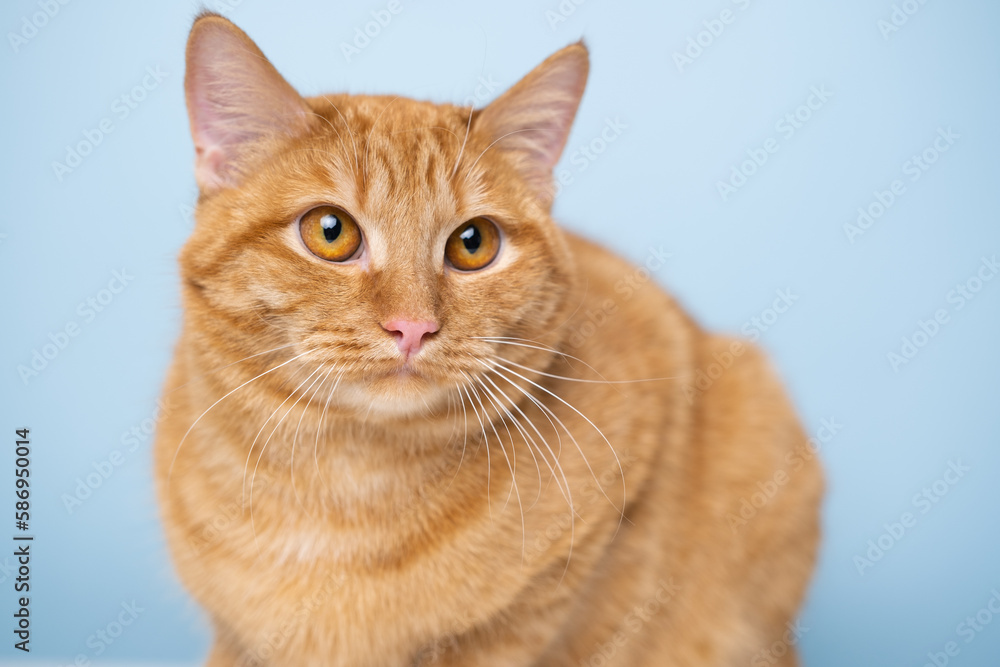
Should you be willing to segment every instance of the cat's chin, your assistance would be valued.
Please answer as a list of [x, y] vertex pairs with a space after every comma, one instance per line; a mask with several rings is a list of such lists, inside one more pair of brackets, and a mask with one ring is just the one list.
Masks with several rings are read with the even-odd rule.
[[380, 416], [391, 418], [399, 418], [424, 416], [447, 405], [447, 398], [450, 391], [454, 392], [454, 387], [442, 384], [407, 366], [402, 366], [397, 369], [380, 374], [374, 377], [369, 376], [363, 381], [345, 382], [340, 392], [342, 401], [357, 410], [364, 412], [369, 418]]

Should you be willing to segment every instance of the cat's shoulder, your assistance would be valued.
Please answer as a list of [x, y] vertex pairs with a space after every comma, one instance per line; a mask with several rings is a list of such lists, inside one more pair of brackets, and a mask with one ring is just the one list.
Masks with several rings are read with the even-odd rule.
[[577, 262], [583, 261], [593, 265], [611, 269], [618, 268], [623, 268], [631, 266], [630, 262], [610, 249], [596, 241], [576, 232], [563, 229], [563, 233], [572, 254]]
[[697, 325], [693, 322], [674, 298], [662, 284], [658, 277], [670, 259], [670, 253], [662, 246], [650, 246], [642, 259], [637, 262], [624, 258], [613, 250], [573, 232], [565, 231], [565, 236], [574, 261], [578, 278], [578, 288], [587, 295], [586, 300], [595, 301], [604, 309], [616, 312], [633, 312], [642, 319], [655, 315], [668, 318], [670, 326], [697, 330]]

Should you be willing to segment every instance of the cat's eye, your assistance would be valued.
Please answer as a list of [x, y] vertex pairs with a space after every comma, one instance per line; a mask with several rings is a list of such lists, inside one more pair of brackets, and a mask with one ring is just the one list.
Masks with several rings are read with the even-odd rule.
[[445, 252], [447, 260], [454, 268], [464, 271], [474, 271], [484, 268], [490, 264], [497, 255], [500, 247], [500, 234], [495, 224], [487, 218], [477, 217], [461, 225], [452, 233], [447, 242]]
[[327, 261], [342, 262], [350, 259], [355, 256], [362, 242], [361, 232], [357, 224], [349, 214], [337, 207], [325, 205], [316, 207], [306, 212], [301, 218], [299, 224], [300, 235], [307, 248], [316, 256]]

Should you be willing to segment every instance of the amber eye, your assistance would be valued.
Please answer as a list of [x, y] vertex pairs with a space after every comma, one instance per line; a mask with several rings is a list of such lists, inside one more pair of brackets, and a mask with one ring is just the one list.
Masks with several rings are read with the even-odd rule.
[[491, 263], [498, 253], [500, 244], [500, 234], [495, 224], [487, 218], [477, 217], [463, 224], [454, 231], [449, 238], [446, 245], [446, 258], [455, 268], [465, 271], [472, 271], [482, 269]]
[[318, 206], [305, 213], [299, 223], [300, 234], [306, 246], [313, 254], [327, 261], [342, 262], [352, 258], [356, 253], [361, 244], [362, 238], [359, 227], [349, 214], [339, 208], [331, 206]]

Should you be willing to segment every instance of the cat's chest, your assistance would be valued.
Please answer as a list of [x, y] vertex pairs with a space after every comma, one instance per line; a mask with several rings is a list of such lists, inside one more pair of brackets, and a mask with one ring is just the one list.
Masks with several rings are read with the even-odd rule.
[[[251, 638], [281, 638], [271, 646], [257, 646], [258, 654], [265, 650], [294, 659], [294, 664], [381, 665], [411, 665], [423, 648], [445, 637], [456, 637], [510, 601], [496, 577], [465, 561], [457, 548], [439, 547], [423, 553], [411, 547], [405, 558], [386, 552], [381, 555], [349, 543], [345, 536], [317, 530], [287, 532], [279, 549], [273, 547], [262, 558], [227, 564], [214, 574], [212, 587], [224, 593], [219, 598], [242, 601], [239, 605], [219, 611], [244, 638], [266, 644], [270, 641]], [[521, 583], [510, 582], [513, 591]]]

